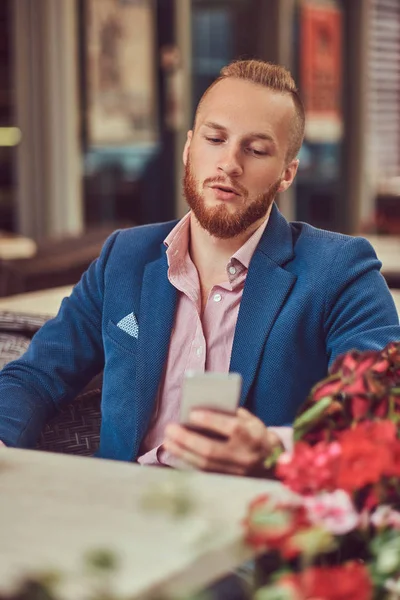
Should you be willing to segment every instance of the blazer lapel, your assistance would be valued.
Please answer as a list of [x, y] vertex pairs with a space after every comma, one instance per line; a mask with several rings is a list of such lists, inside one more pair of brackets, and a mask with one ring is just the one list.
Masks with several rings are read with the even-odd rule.
[[296, 276], [282, 267], [286, 263], [293, 257], [293, 250], [292, 233], [289, 226], [274, 204], [267, 227], [250, 263], [242, 298], [234, 338], [230, 366], [230, 371], [241, 372], [243, 383], [240, 404], [244, 405], [255, 377], [263, 348], [270, 331], [296, 280]]
[[138, 339], [135, 390], [134, 394], [137, 426], [134, 454], [136, 454], [143, 436], [148, 427], [155, 404], [158, 389], [167, 355], [176, 307], [177, 291], [168, 280], [168, 264], [164, 247], [162, 257], [148, 264], [145, 268], [142, 285], [139, 316], [139, 334]]

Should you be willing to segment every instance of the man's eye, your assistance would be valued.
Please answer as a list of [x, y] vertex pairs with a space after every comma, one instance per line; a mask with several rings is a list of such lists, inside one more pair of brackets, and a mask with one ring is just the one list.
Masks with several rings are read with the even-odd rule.
[[210, 142], [211, 143], [216, 144], [221, 143], [224, 141], [220, 138], [212, 137], [207, 137], [206, 135], [206, 140]]
[[266, 156], [267, 154], [267, 152], [263, 150], [259, 150], [254, 148], [248, 148], [248, 151], [252, 154], [256, 156]]

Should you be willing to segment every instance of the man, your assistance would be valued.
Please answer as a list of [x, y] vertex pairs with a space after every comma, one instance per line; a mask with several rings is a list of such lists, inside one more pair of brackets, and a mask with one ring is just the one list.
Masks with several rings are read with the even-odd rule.
[[[101, 438], [98, 456], [148, 464], [174, 465], [178, 459], [203, 470], [250, 475], [284, 439], [287, 429], [312, 385], [327, 374], [328, 367], [338, 355], [353, 348], [364, 349], [380, 348], [400, 337], [398, 316], [374, 252], [367, 241], [316, 229], [303, 223], [287, 223], [274, 204], [275, 195], [292, 185], [298, 166], [297, 156], [304, 134], [304, 111], [291, 76], [284, 68], [259, 61], [238, 61], [221, 70], [221, 77], [206, 91], [198, 107], [193, 129], [188, 134], [183, 156], [185, 167], [184, 192], [191, 211], [178, 223], [165, 223], [116, 232], [108, 239], [98, 260], [92, 264], [70, 296], [63, 301], [59, 314], [38, 332], [24, 357], [6, 366], [0, 376], [0, 439], [10, 446], [33, 446], [44, 423], [62, 403], [69, 402], [94, 374], [104, 369]], [[184, 372], [188, 369], [240, 372], [243, 378], [241, 407], [233, 417], [207, 411], [192, 411], [192, 422], [227, 436], [226, 441], [213, 440], [177, 425]]]

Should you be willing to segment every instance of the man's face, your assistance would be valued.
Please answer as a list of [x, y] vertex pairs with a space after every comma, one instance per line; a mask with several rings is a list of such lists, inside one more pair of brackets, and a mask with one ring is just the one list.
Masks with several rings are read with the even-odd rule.
[[215, 85], [204, 98], [197, 114], [195, 130], [189, 133], [183, 156], [185, 167], [184, 192], [188, 203], [202, 227], [215, 236], [221, 238], [235, 237], [264, 218], [276, 194], [288, 188], [296, 173], [298, 160], [287, 164], [286, 157], [294, 108], [291, 97], [239, 79], [228, 78]]

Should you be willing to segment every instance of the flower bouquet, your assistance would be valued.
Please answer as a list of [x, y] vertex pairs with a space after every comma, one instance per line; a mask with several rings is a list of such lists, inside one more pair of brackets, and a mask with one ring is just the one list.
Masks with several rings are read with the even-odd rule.
[[255, 595], [256, 600], [341, 600], [400, 599], [400, 343], [390, 343], [383, 351], [350, 352], [336, 359], [328, 377], [313, 388], [294, 424], [294, 453], [282, 453], [274, 460], [273, 474], [293, 491], [293, 500], [277, 502], [266, 496], [256, 498], [250, 505], [245, 523], [247, 542], [266, 553], [264, 560], [268, 566], [264, 571], [264, 580]]

